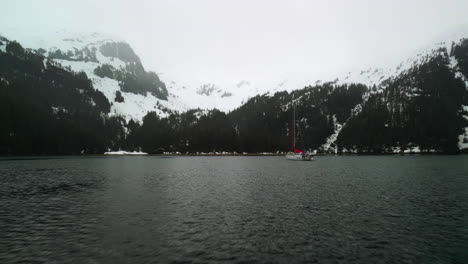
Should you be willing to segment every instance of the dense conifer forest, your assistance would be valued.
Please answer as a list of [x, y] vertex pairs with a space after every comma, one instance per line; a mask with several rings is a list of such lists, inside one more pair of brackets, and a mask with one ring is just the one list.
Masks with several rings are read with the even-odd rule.
[[39, 54], [23, 49], [19, 43], [13, 41], [7, 43], [5, 52], [0, 52], [0, 155], [35, 155], [58, 154], [102, 153], [109, 147], [118, 147], [114, 144], [125, 136], [120, 117], [107, 117], [110, 110], [110, 103], [102, 93], [94, 89], [91, 82], [84, 73], [77, 73], [69, 71], [61, 66]]
[[[291, 150], [292, 110], [295, 104], [297, 111], [297, 143], [299, 148], [317, 149], [321, 152], [385, 153], [402, 151], [417, 145], [423, 152], [458, 153], [459, 136], [468, 125], [462, 105], [468, 105], [468, 94], [466, 84], [450, 66], [450, 60], [456, 58], [461, 73], [468, 77], [468, 39], [454, 46], [451, 50], [441, 49], [436, 56], [375, 88], [359, 84], [338, 85], [332, 82], [307, 87], [291, 92], [280, 92], [253, 97], [240, 107], [228, 113], [219, 111], [194, 109], [183, 113], [174, 112], [164, 118], [151, 111], [139, 122], [110, 114], [111, 102], [100, 92], [95, 89], [85, 73], [72, 71], [61, 66], [52, 59], [70, 55], [57, 53], [45, 58], [42, 51], [23, 49], [19, 43], [0, 39], [6, 47], [0, 54], [0, 155], [48, 155], [101, 154], [108, 150], [141, 150], [148, 153], [179, 152], [186, 153], [221, 151], [252, 153], [286, 151]], [[95, 75], [119, 79], [121, 90], [137, 93], [151, 92], [163, 99], [168, 95], [165, 85], [156, 74], [144, 71], [136, 54], [130, 52], [118, 54], [131, 63], [124, 73], [107, 64], [95, 69]], [[116, 47], [111, 45], [103, 48], [105, 53], [115, 52]], [[337, 124], [343, 125], [333, 142], [329, 140], [337, 130]], [[114, 102], [124, 101], [121, 93], [117, 91]]]

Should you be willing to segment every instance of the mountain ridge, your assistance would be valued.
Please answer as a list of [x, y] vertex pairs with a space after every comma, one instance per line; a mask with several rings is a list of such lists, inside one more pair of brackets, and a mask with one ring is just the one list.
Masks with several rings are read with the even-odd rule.
[[[445, 46], [449, 49], [452, 42], [460, 40], [468, 30], [463, 28], [451, 34], [444, 40], [438, 40], [421, 48], [415, 50], [414, 54], [396, 65], [371, 67], [360, 71], [350, 71], [337, 74], [329, 79], [315, 80], [306, 77], [297, 79], [283, 78], [261, 82], [255, 82], [247, 80], [240, 80], [231, 83], [227, 82], [222, 84], [210, 81], [188, 83], [182, 80], [178, 80], [168, 77], [165, 81], [168, 90], [167, 95], [169, 100], [156, 100], [159, 98], [144, 98], [145, 94], [140, 98], [132, 98], [132, 107], [127, 106], [115, 107], [114, 113], [127, 116], [127, 121], [131, 118], [141, 121], [145, 111], [153, 111], [156, 104], [163, 104], [165, 108], [175, 111], [184, 111], [195, 108], [210, 109], [216, 108], [226, 112], [231, 111], [240, 106], [249, 99], [259, 94], [272, 93], [285, 90], [289, 92], [312, 85], [331, 82], [341, 84], [361, 83], [371, 87], [374, 85], [379, 86], [382, 82], [398, 75], [412, 66], [423, 63], [424, 58], [430, 57], [432, 50]], [[124, 43], [128, 45], [123, 39], [109, 34], [97, 33], [78, 33], [64, 30], [60, 30], [36, 37], [27, 35], [13, 29], [0, 31], [3, 36], [10, 35], [28, 48], [38, 49], [45, 49], [52, 51], [60, 50], [64, 53], [85, 48], [107, 43]], [[114, 95], [110, 94], [108, 81], [98, 80], [87, 66], [62, 60], [63, 66], [69, 66], [76, 71], [85, 71], [97, 84], [99, 90], [99, 83], [107, 83], [103, 90], [111, 102], [115, 96], [116, 89], [111, 89]], [[126, 65], [123, 61], [109, 61], [102, 55], [99, 59], [99, 65], [109, 64], [117, 69]], [[212, 92], [204, 91], [205, 87], [211, 87]], [[161, 115], [167, 115], [163, 112], [156, 110]], [[130, 51], [134, 52], [129, 45]]]
[[[23, 52], [20, 46], [2, 38], [0, 45], [0, 54], [17, 56], [24, 63], [24, 54], [31, 58], [31, 63], [37, 63], [38, 58], [42, 58], [41, 71], [36, 73], [39, 80], [48, 66], [63, 67], [73, 80], [75, 75], [82, 79], [86, 79], [108, 100], [109, 110], [102, 113], [104, 120], [115, 117], [114, 123], [124, 129], [125, 135], [119, 134], [118, 139], [108, 140], [114, 148], [118, 146], [137, 151], [141, 147], [152, 154], [158, 149], [185, 151], [208, 151], [212, 149], [248, 152], [278, 151], [288, 149], [283, 137], [288, 137], [290, 122], [288, 118], [293, 102], [303, 108], [301, 122], [309, 136], [303, 136], [308, 146], [327, 153], [383, 153], [416, 152], [454, 152], [468, 148], [468, 103], [466, 74], [468, 70], [468, 40], [440, 42], [408, 59], [392, 70], [374, 69], [346, 75], [328, 82], [316, 81], [312, 86], [310, 81], [284, 80], [267, 90], [246, 79], [233, 84], [233, 89], [227, 90], [213, 83], [201, 84], [196, 90], [171, 81], [166, 86], [155, 73], [146, 72], [139, 58], [127, 43], [105, 39], [92, 46], [76, 39], [70, 40], [61, 39], [74, 50], [63, 51], [56, 47]], [[50, 109], [54, 115], [67, 115], [67, 109], [53, 104]], [[225, 113], [218, 111], [212, 102], [223, 104]], [[432, 118], [446, 127], [440, 128], [430, 125]], [[9, 81], [0, 74], [0, 84], [10, 86]], [[70, 42], [85, 46], [72, 46]], [[90, 104], [96, 105], [91, 97]], [[206, 132], [209, 127], [214, 132]], [[100, 36], [92, 35], [95, 40]], [[122, 116], [126, 121], [119, 120]]]

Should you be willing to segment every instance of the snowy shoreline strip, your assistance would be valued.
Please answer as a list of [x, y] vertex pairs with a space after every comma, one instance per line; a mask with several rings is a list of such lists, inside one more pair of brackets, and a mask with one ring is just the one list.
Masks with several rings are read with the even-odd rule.
[[110, 152], [105, 152], [104, 155], [148, 155], [148, 153], [142, 152], [132, 151], [134, 152], [124, 151], [108, 151]]

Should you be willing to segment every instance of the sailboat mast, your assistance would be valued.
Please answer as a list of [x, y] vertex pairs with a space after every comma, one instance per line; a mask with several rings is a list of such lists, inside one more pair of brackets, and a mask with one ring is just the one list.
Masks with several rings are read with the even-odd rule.
[[295, 142], [296, 144], [295, 137], [295, 115], [296, 107], [294, 104], [293, 109], [293, 150], [295, 147]]

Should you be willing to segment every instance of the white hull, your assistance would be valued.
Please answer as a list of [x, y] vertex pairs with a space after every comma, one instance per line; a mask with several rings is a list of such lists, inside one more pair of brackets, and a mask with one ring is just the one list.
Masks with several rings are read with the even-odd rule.
[[288, 160], [301, 161], [312, 161], [314, 160], [314, 156], [307, 156], [309, 155], [304, 156], [301, 154], [287, 154], [286, 157]]

